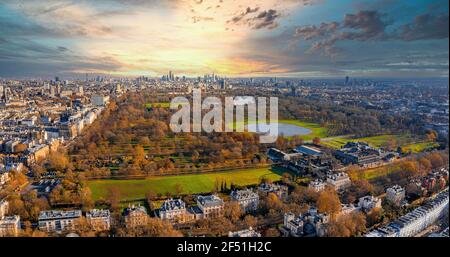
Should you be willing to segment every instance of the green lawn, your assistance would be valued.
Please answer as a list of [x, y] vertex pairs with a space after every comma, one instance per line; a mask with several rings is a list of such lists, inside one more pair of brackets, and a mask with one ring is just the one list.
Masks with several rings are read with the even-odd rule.
[[340, 137], [325, 139], [322, 140], [321, 145], [334, 149], [339, 149], [349, 141], [354, 142], [365, 142], [372, 146], [377, 148], [382, 147], [390, 140], [392, 140], [403, 147], [406, 152], [410, 150], [414, 153], [421, 152], [429, 148], [436, 147], [436, 143], [430, 142], [417, 142], [418, 140], [412, 136], [407, 134], [402, 135], [384, 135], [360, 138]]
[[397, 172], [401, 170], [402, 170], [402, 168], [401, 163], [394, 163], [389, 165], [368, 169], [360, 170], [356, 170], [352, 172], [348, 172], [351, 179], [361, 178], [367, 180], [372, 180], [380, 177], [389, 175], [391, 173]]
[[174, 193], [176, 184], [182, 185], [182, 194], [187, 194], [206, 193], [213, 190], [216, 180], [221, 181], [226, 181], [228, 186], [232, 183], [242, 186], [257, 184], [263, 176], [275, 181], [280, 180], [283, 171], [269, 168], [245, 169], [223, 172], [202, 174], [153, 177], [140, 180], [115, 180], [111, 179], [101, 180], [94, 180], [87, 182], [92, 192], [94, 200], [101, 198], [106, 198], [108, 193], [108, 189], [114, 187], [118, 188], [121, 193], [122, 200], [137, 200], [145, 198], [146, 192], [151, 191], [158, 193], [164, 194], [168, 192]]
[[[305, 140], [311, 140], [316, 137], [323, 138], [327, 137], [328, 136], [326, 128], [322, 127], [318, 124], [314, 123], [304, 122], [296, 120], [273, 120], [270, 122], [275, 122], [294, 125], [302, 127], [311, 130], [311, 133], [306, 135], [301, 135], [300, 137]], [[240, 123], [235, 123], [233, 128], [245, 126], [243, 125], [245, 124]], [[257, 121], [261, 123], [266, 121]]]
[[324, 138], [328, 136], [326, 128], [323, 127], [316, 123], [302, 122], [303, 121], [293, 120], [281, 120], [278, 122], [282, 123], [300, 126], [308, 129], [311, 130], [311, 133], [306, 135], [300, 136], [305, 140], [311, 140], [316, 137], [320, 138]]
[[347, 138], [330, 138], [328, 139], [322, 139], [321, 143], [320, 144], [326, 147], [334, 149], [339, 149], [349, 141], [351, 140]]
[[[170, 108], [170, 104], [172, 103], [169, 102], [161, 102], [157, 103], [148, 103], [144, 106], [147, 108]], [[184, 104], [182, 103], [174, 103], [177, 104]]]
[[403, 151], [407, 152], [411, 151], [413, 153], [417, 153], [422, 152], [429, 149], [434, 148], [439, 146], [439, 144], [434, 142], [423, 142], [419, 143], [415, 143], [406, 145], [402, 147], [403, 149]]

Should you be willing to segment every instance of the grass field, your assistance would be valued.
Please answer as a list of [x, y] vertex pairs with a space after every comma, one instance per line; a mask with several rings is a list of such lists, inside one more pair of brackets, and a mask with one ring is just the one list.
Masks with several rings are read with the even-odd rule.
[[[157, 103], [148, 103], [144, 106], [147, 108], [170, 108], [170, 104], [172, 103], [169, 102], [161, 102]], [[182, 103], [174, 103], [177, 104], [184, 104]]]
[[439, 146], [439, 144], [434, 142], [422, 142], [418, 143], [415, 143], [406, 145], [402, 147], [403, 149], [403, 151], [408, 152], [417, 153], [422, 152], [429, 149], [434, 148]]
[[376, 178], [388, 175], [391, 173], [397, 172], [401, 170], [402, 170], [402, 168], [401, 163], [396, 163], [388, 165], [369, 169], [361, 170], [357, 170], [353, 172], [349, 172], [349, 175], [352, 180], [354, 180], [358, 178], [360, 179], [371, 180], [376, 179]]
[[432, 148], [437, 146], [437, 144], [432, 142], [417, 142], [417, 139], [410, 135], [404, 134], [406, 135], [384, 135], [369, 137], [360, 138], [340, 137], [325, 139], [322, 140], [321, 145], [334, 149], [338, 149], [342, 147], [346, 143], [350, 141], [355, 142], [357, 141], [362, 142], [366, 142], [370, 145], [377, 148], [382, 147], [390, 140], [392, 140], [403, 147], [404, 151], [407, 152], [411, 149], [411, 152], [416, 153], [421, 152], [427, 149]]
[[326, 128], [322, 127], [318, 124], [314, 123], [304, 122], [296, 120], [281, 120], [278, 122], [282, 123], [300, 126], [311, 130], [312, 132], [309, 134], [301, 136], [304, 140], [310, 140], [316, 137], [320, 138], [324, 138], [328, 136]]
[[122, 200], [131, 201], [145, 198], [145, 194], [149, 191], [156, 193], [165, 194], [166, 192], [175, 193], [176, 184], [182, 185], [182, 194], [191, 194], [211, 192], [213, 189], [216, 181], [226, 181], [228, 186], [232, 183], [242, 186], [257, 184], [264, 177], [268, 178], [274, 181], [280, 180], [283, 170], [269, 168], [246, 169], [223, 172], [200, 174], [167, 176], [155, 177], [139, 180], [115, 180], [111, 179], [101, 180], [94, 180], [87, 182], [90, 188], [94, 199], [106, 198], [109, 189], [115, 187], [120, 191]]
[[[328, 136], [326, 128], [322, 127], [318, 124], [314, 123], [304, 122], [296, 120], [280, 120], [274, 121], [276, 120], [270, 122], [274, 122], [288, 124], [299, 126], [307, 129], [311, 130], [311, 134], [301, 135], [300, 137], [305, 140], [311, 140], [316, 137], [323, 138], [327, 137]], [[239, 123], [234, 123], [234, 128], [243, 126], [246, 124]], [[259, 121], [261, 123], [265, 121]]]

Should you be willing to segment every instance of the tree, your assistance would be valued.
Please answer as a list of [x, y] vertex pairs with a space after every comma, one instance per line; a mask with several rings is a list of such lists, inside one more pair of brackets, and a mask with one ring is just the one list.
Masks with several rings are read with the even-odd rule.
[[134, 163], [137, 165], [141, 165], [144, 160], [145, 160], [145, 151], [143, 147], [139, 145], [137, 145], [134, 149]]
[[432, 131], [430, 131], [426, 134], [427, 140], [431, 141], [435, 141], [437, 137], [437, 135], [436, 131], [430, 130]]
[[429, 159], [431, 163], [433, 168], [438, 168], [443, 166], [444, 164], [443, 158], [442, 157], [439, 153], [435, 152], [435, 153], [430, 154], [428, 158]]
[[151, 142], [148, 136], [144, 136], [140, 138], [139, 141], [140, 144], [146, 146], [150, 145]]
[[219, 192], [219, 180], [216, 178], [213, 190], [214, 194], [215, 193]]
[[373, 208], [367, 215], [367, 222], [368, 226], [372, 226], [379, 223], [381, 221], [382, 215], [382, 209], [380, 208]]
[[38, 164], [36, 164], [32, 166], [31, 169], [32, 172], [35, 177], [40, 178], [46, 171], [46, 169], [40, 165]]
[[111, 187], [108, 192], [107, 197], [108, 202], [109, 202], [111, 210], [118, 210], [119, 208], [120, 201], [121, 195], [120, 190], [116, 187]]
[[181, 192], [182, 193], [184, 189], [182, 184], [178, 183], [176, 183], [175, 186], [175, 193], [177, 196], [181, 196]]
[[366, 217], [360, 212], [354, 212], [344, 216], [342, 216], [335, 220], [329, 223], [327, 228], [326, 235], [330, 237], [347, 237], [354, 236], [363, 232], [366, 230]]
[[317, 200], [319, 193], [309, 188], [301, 186], [297, 186], [292, 193], [291, 192], [290, 198], [294, 203], [302, 205], [307, 204], [315, 204]]
[[279, 237], [280, 235], [280, 231], [279, 233], [278, 229], [274, 228], [270, 228], [266, 230], [264, 234], [265, 237]]
[[150, 218], [146, 227], [146, 231], [145, 236], [148, 237], [182, 237], [182, 233], [178, 231], [173, 228], [172, 224], [166, 221], [161, 221], [160, 219], [154, 218]]
[[321, 139], [318, 137], [314, 137], [312, 141], [314, 143], [312, 144], [319, 145], [321, 143]]
[[419, 162], [420, 166], [427, 172], [431, 170], [432, 168], [432, 166], [431, 161], [426, 158], [422, 157], [424, 158], [420, 158], [418, 162]]
[[82, 237], [95, 237], [96, 235], [94, 230], [90, 223], [89, 223], [85, 217], [80, 217], [82, 218], [78, 219], [76, 226], [76, 233], [80, 235]]
[[287, 183], [286, 184], [292, 181], [292, 175], [290, 175], [290, 174], [286, 172], [282, 174], [282, 179], [283, 183]]
[[93, 208], [94, 206], [94, 202], [92, 198], [92, 193], [89, 187], [83, 187], [81, 190], [81, 202], [83, 209], [83, 211], [87, 211]]
[[227, 218], [234, 224], [238, 221], [243, 214], [242, 208], [241, 207], [237, 201], [230, 201], [232, 202], [227, 202], [225, 206], [224, 216]]
[[69, 160], [67, 156], [64, 154], [60, 152], [56, 152], [52, 154], [51, 153], [49, 160], [49, 168], [56, 171], [63, 171], [67, 168], [69, 164]]
[[192, 153], [191, 158], [193, 163], [197, 162], [198, 159], [200, 155], [198, 151], [194, 150]]
[[341, 208], [341, 203], [337, 194], [334, 190], [330, 189], [329, 189], [322, 191], [319, 195], [316, 205], [317, 205], [318, 211], [322, 213], [335, 214], [339, 212]]
[[155, 208], [154, 203], [153, 205], [153, 200], [158, 196], [152, 191], [148, 191], [146, 194], [146, 200], [148, 205], [150, 209], [150, 210], [154, 210]]
[[23, 152], [27, 149], [27, 145], [23, 144], [20, 144], [16, 145], [14, 149], [15, 151], [15, 152], [19, 153]]
[[256, 228], [257, 226], [257, 222], [258, 222], [257, 218], [251, 215], [246, 215], [244, 218], [243, 223], [246, 228], [253, 227], [251, 228]]
[[271, 184], [272, 182], [272, 181], [269, 177], [265, 176], [262, 176], [260, 179], [260, 184]]

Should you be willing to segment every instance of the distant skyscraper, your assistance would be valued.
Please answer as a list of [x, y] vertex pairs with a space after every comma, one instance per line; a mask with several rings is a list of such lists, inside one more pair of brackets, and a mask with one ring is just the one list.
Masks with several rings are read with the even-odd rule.
[[9, 102], [9, 100], [11, 93], [10, 89], [7, 87], [2, 90], [4, 91], [3, 95], [5, 102]]
[[348, 85], [349, 83], [349, 76], [346, 76], [345, 79], [345, 85]]
[[168, 80], [170, 81], [174, 81], [174, 75], [172, 71], [169, 71]]
[[220, 86], [222, 90], [226, 89], [226, 83], [225, 79], [221, 79], [220, 82]]
[[79, 86], [78, 89], [78, 93], [79, 95], [83, 95], [84, 94], [84, 90], [83, 86]]

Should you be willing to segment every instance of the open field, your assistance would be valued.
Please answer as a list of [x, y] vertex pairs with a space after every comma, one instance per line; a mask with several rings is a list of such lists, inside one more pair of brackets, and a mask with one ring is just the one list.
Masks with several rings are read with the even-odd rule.
[[[298, 136], [305, 140], [311, 140], [316, 137], [323, 138], [328, 136], [326, 128], [320, 126], [319, 124], [306, 122], [295, 120], [273, 120], [270, 122], [275, 122], [280, 123], [289, 124], [298, 126], [311, 130], [311, 133], [304, 135], [302, 135]], [[243, 126], [246, 124], [239, 123], [234, 123], [234, 128]], [[267, 121], [259, 121], [259, 123], [265, 122]]]
[[320, 138], [324, 138], [328, 136], [326, 128], [322, 127], [318, 124], [314, 123], [304, 122], [296, 120], [281, 120], [278, 122], [288, 124], [295, 125], [309, 129], [312, 131], [311, 133], [306, 135], [301, 136], [299, 136], [305, 140], [310, 140], [316, 137]]
[[154, 108], [158, 107], [163, 108], [169, 108], [170, 106], [170, 102], [163, 102], [159, 103], [148, 103], [146, 104], [146, 108]]
[[418, 143], [415, 143], [406, 145], [402, 147], [403, 149], [403, 151], [408, 152], [417, 153], [422, 152], [429, 149], [434, 148], [439, 146], [439, 144], [434, 142], [422, 142]]
[[322, 139], [321, 145], [334, 149], [338, 149], [342, 147], [346, 143], [350, 141], [354, 142], [358, 141], [361, 142], [366, 142], [370, 145], [377, 148], [385, 146], [390, 140], [402, 146], [403, 150], [406, 152], [411, 151], [412, 153], [416, 153], [421, 152], [427, 149], [432, 148], [437, 146], [437, 144], [433, 142], [419, 142], [417, 139], [410, 135], [405, 134], [403, 135], [384, 135], [369, 137], [360, 138], [342, 137], [328, 138]]
[[370, 180], [380, 177], [388, 175], [391, 173], [401, 170], [400, 166], [394, 165], [386, 165], [388, 166], [383, 166], [375, 168], [364, 170], [358, 170], [357, 172], [353, 173], [349, 173], [350, 179], [354, 180], [357, 178], [361, 179]]
[[116, 180], [110, 179], [89, 181], [88, 184], [92, 192], [94, 200], [107, 197], [108, 190], [115, 187], [120, 191], [122, 200], [131, 201], [145, 198], [145, 194], [149, 191], [159, 194], [165, 194], [166, 192], [175, 193], [176, 185], [181, 185], [182, 189], [182, 194], [191, 194], [211, 192], [213, 189], [216, 181], [226, 181], [228, 186], [232, 183], [242, 186], [257, 184], [264, 177], [271, 179], [272, 181], [276, 181], [280, 179], [283, 171], [278, 169], [269, 168], [245, 169], [231, 171], [211, 173], [186, 175], [181, 175], [154, 177], [140, 180]]
[[[144, 106], [147, 108], [170, 108], [170, 104], [172, 103], [169, 102], [160, 102], [156, 103], [148, 103]], [[184, 103], [174, 103], [177, 104], [181, 104], [181, 105]]]

